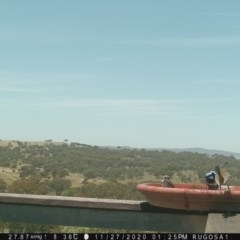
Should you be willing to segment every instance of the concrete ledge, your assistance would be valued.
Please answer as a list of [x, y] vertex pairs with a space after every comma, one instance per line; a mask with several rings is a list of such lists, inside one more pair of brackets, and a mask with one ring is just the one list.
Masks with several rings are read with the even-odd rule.
[[240, 233], [240, 214], [232, 213], [228, 212], [230, 213], [209, 213], [208, 216], [205, 232], [207, 233], [211, 233], [215, 232], [216, 233]]
[[138, 230], [166, 232], [205, 232], [208, 213], [182, 211], [153, 207], [146, 202], [125, 200], [88, 198], [82, 198], [55, 196], [0, 193], [0, 220], [11, 222], [33, 223], [72, 226], [94, 227]]
[[141, 209], [140, 205], [140, 201], [125, 200], [109, 199], [90, 198], [70, 197], [54, 196], [40, 195], [22, 194], [0, 193], [0, 203], [9, 203], [24, 204], [37, 205], [48, 206], [71, 207], [75, 207], [90, 208], [113, 209], [111, 208], [122, 210], [135, 210], [137, 211]]

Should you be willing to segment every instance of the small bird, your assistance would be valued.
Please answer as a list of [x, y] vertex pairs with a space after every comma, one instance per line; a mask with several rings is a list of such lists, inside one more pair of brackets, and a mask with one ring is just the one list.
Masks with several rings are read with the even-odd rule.
[[205, 177], [207, 184], [214, 184], [215, 183], [215, 179], [216, 173], [215, 171], [211, 171], [207, 173], [206, 173]]
[[207, 173], [206, 173], [205, 177], [208, 189], [211, 190], [215, 190], [219, 188], [219, 187], [216, 183], [215, 179], [216, 175], [216, 172], [215, 171], [211, 171]]
[[162, 180], [161, 181], [161, 186], [164, 187], [168, 187], [173, 188], [174, 186], [170, 179], [171, 178], [167, 175], [164, 175]]
[[215, 173], [216, 171], [215, 181], [218, 185], [221, 190], [221, 186], [227, 182], [230, 176], [230, 175], [227, 170], [224, 166], [224, 164], [222, 165], [219, 167], [220, 166], [215, 166]]

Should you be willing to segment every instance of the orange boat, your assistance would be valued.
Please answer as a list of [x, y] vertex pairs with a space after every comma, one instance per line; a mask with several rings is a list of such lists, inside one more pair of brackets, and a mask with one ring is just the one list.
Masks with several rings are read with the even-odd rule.
[[137, 189], [145, 196], [150, 204], [158, 207], [174, 209], [205, 211], [232, 211], [236, 212], [240, 211], [240, 186], [222, 186], [222, 189], [212, 190], [208, 189], [207, 184], [189, 184], [185, 183], [173, 184], [173, 187], [162, 187], [160, 183], [143, 183], [137, 185]]

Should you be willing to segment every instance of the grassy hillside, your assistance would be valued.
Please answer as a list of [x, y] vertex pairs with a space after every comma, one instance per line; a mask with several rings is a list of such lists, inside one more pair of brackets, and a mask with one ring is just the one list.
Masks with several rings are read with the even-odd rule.
[[[126, 185], [126, 190], [130, 183], [135, 184], [142, 182], [152, 182], [159, 181], [163, 175], [168, 174], [171, 178], [173, 182], [189, 182], [194, 183], [204, 181], [204, 176], [206, 172], [214, 168], [215, 165], [227, 162], [227, 167], [231, 175], [230, 184], [240, 184], [239, 170], [240, 162], [232, 156], [228, 157], [220, 155], [210, 155], [188, 152], [182, 152], [178, 153], [164, 150], [160, 151], [155, 150], [118, 148], [112, 149], [76, 143], [55, 143], [51, 141], [41, 142], [0, 141], [0, 179], [6, 183], [4, 191], [15, 192], [21, 191], [14, 186], [23, 184], [26, 187], [33, 178], [45, 187], [40, 192], [46, 194], [69, 195], [78, 196], [95, 197], [99, 195], [98, 191], [103, 191], [103, 188], [111, 184], [116, 184]], [[126, 195], [123, 187], [123, 192], [119, 194], [118, 198], [127, 197], [131, 199], [141, 198], [135, 189], [131, 195]], [[83, 190], [86, 186], [96, 188], [95, 192]], [[24, 193], [30, 193], [30, 188], [26, 188]], [[108, 197], [112, 195], [107, 193]]]
[[[230, 182], [231, 185], [240, 184], [240, 161], [231, 156], [213, 155], [185, 152], [178, 153], [164, 150], [160, 151], [156, 150], [116, 148], [113, 149], [76, 143], [55, 143], [51, 141], [40, 142], [0, 141], [0, 191], [5, 192], [35, 194], [74, 196], [122, 199], [143, 200], [144, 198], [136, 189], [137, 184], [143, 182], [159, 182], [162, 176], [168, 174], [171, 178], [173, 182], [186, 182], [191, 183], [204, 182], [204, 176], [206, 172], [213, 169], [215, 165], [227, 162], [227, 168], [231, 175]], [[0, 229], [8, 229], [7, 231], [31, 232], [41, 231], [46, 232], [61, 232], [62, 228], [58, 226], [41, 226], [21, 224], [3, 223], [0, 222]], [[73, 230], [82, 232], [81, 228]], [[65, 232], [69, 230], [64, 228]]]

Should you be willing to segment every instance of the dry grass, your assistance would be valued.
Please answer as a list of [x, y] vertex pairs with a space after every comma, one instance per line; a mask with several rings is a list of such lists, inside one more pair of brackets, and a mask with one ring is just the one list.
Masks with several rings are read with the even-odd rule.
[[[8, 186], [12, 184], [15, 181], [20, 179], [19, 172], [17, 169], [13, 169], [5, 167], [0, 167], [0, 179], [4, 180]], [[84, 179], [82, 174], [74, 173], [70, 173], [69, 176], [65, 177], [67, 179], [71, 181], [72, 187], [81, 187]]]
[[137, 182], [141, 183], [146, 182], [159, 182], [160, 180], [160, 178], [158, 178], [146, 172], [144, 172], [144, 176], [140, 177], [141, 178], [127, 179], [123, 180], [119, 180], [120, 183], [126, 184], [130, 182]]
[[17, 143], [12, 141], [4, 140], [5, 141], [1, 140], [0, 142], [0, 146], [3, 146], [4, 147], [9, 145], [10, 142], [14, 147], [16, 145], [17, 147]]
[[68, 176], [64, 178], [71, 181], [72, 187], [78, 187], [82, 186], [82, 183], [84, 179], [83, 175], [78, 173], [69, 173], [69, 176]]
[[0, 178], [5, 181], [8, 186], [12, 184], [15, 181], [19, 179], [19, 173], [16, 169], [14, 172], [11, 168], [1, 167], [0, 168]]
[[89, 179], [88, 181], [89, 183], [93, 183], [97, 185], [103, 184], [104, 183], [108, 181], [102, 178], [95, 178], [93, 179]]

